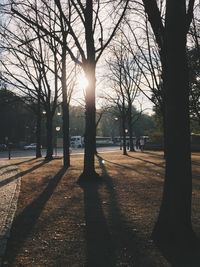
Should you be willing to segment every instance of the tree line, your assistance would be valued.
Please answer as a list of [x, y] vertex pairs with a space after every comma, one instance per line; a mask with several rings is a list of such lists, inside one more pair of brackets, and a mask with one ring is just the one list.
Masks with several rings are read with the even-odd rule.
[[[106, 100], [117, 105], [124, 123], [126, 115], [131, 123], [132, 116], [131, 109], [136, 96], [140, 93], [144, 95], [154, 103], [162, 116], [166, 165], [163, 197], [158, 219], [153, 231], [153, 238], [157, 243], [168, 244], [185, 239], [193, 242], [195, 238], [191, 221], [192, 180], [190, 138], [190, 123], [191, 119], [199, 121], [199, 21], [199, 4], [196, 0], [164, 1], [149, 0], [135, 1], [112, 1], [104, 2], [87, 0], [81, 1], [38, 1], [33, 1], [29, 4], [16, 1], [3, 7], [6, 18], [10, 18], [1, 27], [1, 34], [3, 38], [2, 48], [4, 52], [2, 63], [4, 70], [4, 80], [17, 87], [20, 92], [26, 93], [27, 101], [34, 99], [38, 116], [38, 132], [40, 128], [41, 112], [41, 104], [45, 108], [47, 120], [47, 127], [49, 134], [47, 159], [52, 159], [52, 117], [58, 105], [58, 97], [62, 98], [63, 135], [65, 142], [63, 154], [65, 168], [70, 166], [69, 144], [69, 106], [75, 82], [74, 78], [77, 71], [83, 71], [88, 82], [85, 92], [85, 143], [84, 166], [80, 181], [89, 181], [99, 177], [95, 170], [94, 160], [96, 151], [95, 147], [96, 125], [96, 94], [98, 63], [102, 60], [105, 50], [109, 51], [107, 58], [111, 75], [107, 75], [112, 82], [113, 93], [107, 93]], [[12, 67], [21, 69], [14, 76]], [[15, 30], [11, 31], [12, 22]], [[129, 127], [132, 132], [130, 123]]]

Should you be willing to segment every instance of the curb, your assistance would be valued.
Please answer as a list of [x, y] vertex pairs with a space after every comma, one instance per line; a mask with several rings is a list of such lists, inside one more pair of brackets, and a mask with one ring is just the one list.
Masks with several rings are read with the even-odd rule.
[[[21, 181], [21, 177], [14, 179], [8, 183], [9, 187], [10, 187], [9, 190], [5, 190], [7, 185], [3, 185], [0, 189], [1, 189], [1, 194], [3, 194], [3, 197], [7, 198], [7, 199], [6, 203], [2, 204], [0, 201], [0, 210], [2, 215], [1, 219], [0, 234], [0, 266], [2, 266], [3, 261], [2, 263], [3, 258], [6, 248], [7, 242], [10, 236], [10, 232], [13, 221], [17, 208], [17, 204], [20, 191]], [[0, 176], [2, 181], [4, 175], [7, 174], [5, 180], [10, 178], [8, 176], [13, 177], [19, 173], [17, 166], [5, 166], [5, 169], [3, 165], [2, 166], [0, 172]]]

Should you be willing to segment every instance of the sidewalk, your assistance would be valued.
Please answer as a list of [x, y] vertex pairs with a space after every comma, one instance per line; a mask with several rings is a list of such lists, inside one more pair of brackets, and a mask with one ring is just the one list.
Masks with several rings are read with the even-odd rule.
[[18, 173], [18, 169], [17, 166], [13, 165], [9, 165], [8, 161], [1, 161], [0, 164], [0, 267], [2, 263], [2, 258], [4, 254], [6, 247], [7, 241], [9, 237], [10, 233], [10, 231], [14, 216], [17, 206], [17, 202], [19, 194], [20, 188], [21, 180], [20, 176], [19, 178], [15, 177]]

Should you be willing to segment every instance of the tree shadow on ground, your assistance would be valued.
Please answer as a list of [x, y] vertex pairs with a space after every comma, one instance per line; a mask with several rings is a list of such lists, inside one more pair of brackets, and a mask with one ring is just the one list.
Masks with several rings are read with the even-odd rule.
[[5, 254], [5, 259], [11, 266], [14, 261], [16, 256], [20, 250], [26, 240], [29, 236], [31, 232], [32, 232], [37, 221], [44, 208], [45, 205], [52, 195], [59, 182], [63, 176], [66, 171], [66, 168], [62, 167], [54, 177], [50, 180], [45, 188], [35, 200], [31, 203], [15, 218], [12, 227], [12, 231], [11, 229], [12, 234], [18, 242], [17, 244], [10, 244], [9, 240], [8, 242], [8, 246], [10, 248], [6, 251], [12, 251], [12, 255], [9, 255]]
[[165, 168], [164, 163], [160, 164], [156, 163], [152, 161], [146, 160], [142, 158], [137, 157], [128, 155], [128, 157], [132, 157], [130, 158], [136, 159], [142, 161], [146, 163], [149, 163], [156, 166], [161, 168]]
[[192, 164], [199, 166], [200, 166], [200, 162], [194, 161], [192, 161]]
[[[145, 244], [141, 245], [143, 241], [142, 241], [133, 230], [135, 227], [133, 223], [129, 224], [124, 217], [119, 208], [117, 197], [112, 179], [109, 175], [103, 162], [103, 158], [98, 155], [99, 164], [102, 170], [102, 175], [104, 184], [109, 192], [109, 205], [110, 209], [109, 212], [111, 216], [111, 224], [112, 234], [111, 238], [114, 245], [113, 248], [116, 251], [112, 253], [114, 255], [115, 259], [125, 247], [126, 249], [126, 257], [122, 256], [123, 260], [124, 261], [120, 263], [124, 266], [146, 266], [150, 267], [156, 265], [152, 261], [141, 249]], [[165, 243], [160, 244], [156, 243], [156, 245], [160, 252], [170, 264], [174, 267], [200, 267], [200, 240], [194, 236], [188, 235], [188, 239], [186, 233], [185, 239], [181, 236], [178, 240], [171, 244]]]
[[[178, 238], [175, 238], [177, 234], [178, 233], [174, 233], [174, 235], [170, 241], [155, 242], [155, 244], [161, 253], [173, 267], [199, 267], [200, 265], [200, 239], [196, 237], [193, 233], [187, 233], [187, 231], [185, 231], [185, 235], [183, 238], [180, 234]], [[131, 157], [154, 165], [159, 167], [164, 168], [164, 166], [147, 160], [132, 156], [129, 157]], [[196, 161], [191, 163], [198, 165]], [[193, 175], [194, 177], [192, 178], [199, 178]], [[153, 153], [152, 154], [154, 157]]]
[[21, 161], [17, 163], [9, 164], [0, 166], [0, 170], [3, 169], [4, 169], [11, 166], [16, 166], [29, 162], [37, 160], [36, 158], [32, 158], [24, 161]]
[[[1, 181], [0, 182], [0, 187], [2, 187], [19, 178], [39, 168], [45, 164], [46, 164], [50, 161], [44, 160], [42, 162], [24, 171], [22, 171], [16, 174]], [[9, 173], [9, 170], [8, 171]]]
[[146, 150], [145, 149], [144, 153], [149, 154], [156, 158], [163, 159], [164, 159], [164, 152], [162, 151], [161, 150], [162, 154], [158, 154], [152, 151]]
[[[133, 166], [131, 167], [124, 164], [120, 164], [106, 159], [102, 159], [105, 161], [103, 162], [107, 162], [111, 164], [120, 168], [127, 169], [135, 172], [139, 174], [141, 174], [142, 173], [140, 169], [135, 165], [133, 168]], [[157, 169], [157, 173], [159, 173], [162, 177], [163, 173], [161, 171], [160, 173]], [[149, 164], [150, 162], [150, 164], [154, 165], [154, 162], [148, 161]], [[148, 167], [145, 168], [148, 169], [150, 171], [151, 171], [153, 170]], [[158, 167], [163, 168], [162, 166], [158, 165], [159, 166], [155, 165]], [[134, 157], [127, 155], [129, 157], [134, 158]], [[144, 161], [140, 158], [137, 158], [142, 161]], [[100, 155], [96, 156], [99, 157], [99, 156]]]
[[88, 181], [90, 182], [81, 182], [80, 185], [84, 191], [84, 205], [86, 228], [87, 255], [86, 267], [90, 267], [99, 266], [99, 267], [103, 266], [107, 267], [108, 266], [115, 266], [113, 260], [114, 260], [113, 253], [113, 245], [108, 225], [103, 212], [102, 202], [100, 198], [99, 191], [98, 193], [99, 188], [103, 183], [95, 181], [94, 182]]
[[[151, 267], [155, 266], [151, 259], [141, 251], [138, 245], [141, 240], [137, 235], [135, 230], [136, 226], [128, 222], [121, 212], [118, 204], [117, 197], [112, 179], [107, 172], [105, 166], [102, 162], [103, 158], [98, 155], [97, 156], [102, 173], [102, 182], [85, 182], [80, 184], [84, 192], [84, 202], [86, 226], [87, 256], [87, 261], [85, 266], [90, 267], [96, 267], [132, 266], [140, 267], [145, 266]], [[108, 194], [108, 202], [104, 204], [99, 191], [103, 186]], [[106, 218], [105, 216], [103, 206], [106, 204], [108, 208], [108, 214]], [[145, 261], [147, 265], [143, 265]]]

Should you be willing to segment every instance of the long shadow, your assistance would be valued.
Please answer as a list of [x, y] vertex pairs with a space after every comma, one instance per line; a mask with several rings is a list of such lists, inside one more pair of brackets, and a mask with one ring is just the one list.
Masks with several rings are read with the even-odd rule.
[[9, 166], [9, 170], [8, 167], [4, 168], [6, 169], [2, 171], [1, 169], [0, 174], [1, 176], [9, 173], [15, 171], [19, 170], [18, 169], [17, 167], [12, 166], [10, 167], [14, 167], [15, 168], [10, 168]]
[[130, 157], [134, 159], [136, 159], [142, 161], [146, 163], [149, 163], [156, 166], [161, 168], [165, 168], [166, 167], [162, 165], [164, 164], [159, 164], [152, 161], [147, 160], [137, 157], [128, 155], [128, 157]]
[[[103, 162], [107, 162], [120, 168], [122, 168], [122, 167], [136, 172], [139, 173], [140, 173], [138, 170], [138, 169], [125, 165], [117, 163], [114, 162], [106, 159], [102, 159], [105, 161]], [[101, 158], [98, 153], [97, 158], [100, 159]], [[101, 165], [102, 167], [104, 166], [102, 165]]]
[[[112, 161], [105, 159], [104, 158], [104, 162], [107, 162], [120, 168], [122, 168], [134, 171], [139, 174], [141, 174], [141, 172], [138, 168], [134, 167], [132, 167], [122, 164], [116, 163]], [[158, 171], [156, 172], [159, 173], [161, 175], [163, 175], [163, 173]], [[148, 167], [146, 168], [150, 171], [153, 171]], [[151, 165], [154, 165], [153, 162], [148, 162], [151, 163], [153, 164]], [[143, 159], [137, 158], [141, 160]], [[157, 166], [160, 167], [162, 166]], [[162, 168], [164, 168], [163, 166]]]
[[102, 207], [102, 202], [98, 190], [103, 185], [103, 181], [96, 181], [92, 182], [90, 181], [88, 182], [83, 182], [79, 183], [84, 192], [84, 206], [86, 226], [86, 231], [87, 253], [87, 258], [85, 266], [90, 267], [110, 267], [115, 266], [115, 260], [113, 256], [113, 245], [107, 222], [106, 221]]
[[200, 153], [197, 153], [193, 152], [192, 155], [194, 155], [199, 156], [200, 154]]
[[[116, 259], [121, 253], [122, 260], [120, 260], [123, 266], [138, 266], [142, 267], [144, 266], [153, 267], [156, 265], [152, 261], [148, 256], [149, 255], [144, 255], [144, 251], [141, 251], [141, 249], [145, 244], [141, 245], [141, 241], [142, 242], [136, 233], [136, 225], [130, 224], [121, 212], [118, 202], [114, 184], [112, 179], [109, 175], [105, 166], [102, 160], [106, 160], [98, 155], [99, 164], [102, 171], [102, 175], [104, 179], [104, 184], [109, 194], [109, 213], [111, 216], [111, 225], [113, 242], [115, 245], [115, 254]], [[137, 246], [140, 242], [140, 248]]]
[[[132, 261], [123, 266], [133, 266], [133, 261], [135, 266], [156, 266], [151, 261], [151, 260], [147, 258], [147, 265], [139, 265], [141, 264], [140, 260], [142, 256], [144, 260], [144, 254], [141, 251], [137, 249], [137, 245], [140, 241], [137, 236], [137, 235], [133, 233], [132, 228], [126, 222], [118, 206], [117, 200], [116, 193], [113, 186], [112, 178], [108, 174], [104, 164], [102, 162], [102, 157], [98, 156], [100, 166], [102, 170], [102, 174], [104, 178], [104, 182], [110, 194], [110, 201], [109, 199], [110, 206], [110, 213], [112, 216], [112, 228], [116, 235], [120, 235], [120, 241], [119, 248], [124, 246], [127, 248], [126, 251]], [[165, 244], [156, 244], [161, 253], [173, 267], [200, 267], [200, 240], [196, 237], [192, 239], [185, 239], [181, 238], [176, 245], [172, 244], [169, 245]], [[115, 240], [115, 244], [117, 243]]]
[[[114, 189], [114, 185], [111, 178], [108, 174], [105, 166], [102, 161], [103, 158], [98, 155], [97, 156], [102, 171], [101, 182], [93, 181], [95, 182], [85, 182], [80, 185], [84, 192], [84, 203], [86, 226], [87, 257], [87, 259], [85, 266], [90, 267], [134, 266], [143, 266], [140, 261], [144, 262], [144, 253], [139, 250], [137, 245], [139, 241], [138, 238], [133, 230], [134, 226], [129, 224], [124, 217], [121, 212], [118, 205], [116, 193]], [[104, 214], [103, 203], [99, 191], [101, 187], [105, 187], [109, 195], [108, 208], [109, 213], [107, 219]], [[146, 260], [148, 263], [147, 267], [154, 267], [154, 265], [148, 257]]]
[[17, 163], [4, 165], [0, 166], [0, 170], [11, 166], [17, 166], [27, 162], [29, 162], [37, 160], [37, 158], [33, 158], [23, 161]]
[[23, 244], [29, 236], [32, 231], [33, 231], [35, 224], [36, 224], [39, 217], [42, 212], [45, 205], [49, 199], [52, 195], [59, 182], [63, 176], [66, 171], [66, 168], [62, 167], [58, 172], [49, 182], [45, 188], [40, 195], [21, 212], [14, 220], [12, 227], [11, 234], [13, 234], [15, 240], [18, 240], [17, 247], [16, 244], [10, 244], [10, 241], [8, 241], [8, 247], [9, 249], [7, 251], [12, 251], [11, 255], [7, 252], [6, 253], [4, 257], [10, 264], [11, 266], [14, 261], [16, 256], [20, 250], [23, 245]]
[[192, 161], [192, 164], [195, 165], [200, 166], [200, 162], [194, 161]]
[[34, 166], [33, 167], [21, 172], [17, 173], [17, 174], [10, 177], [4, 180], [0, 181], [0, 187], [2, 187], [19, 178], [20, 177], [21, 177], [39, 168], [45, 164], [49, 162], [45, 160], [40, 163]]
[[164, 159], [164, 153], [160, 155], [156, 153], [146, 150], [145, 149], [145, 153], [148, 154], [149, 154], [156, 158], [163, 159]]

